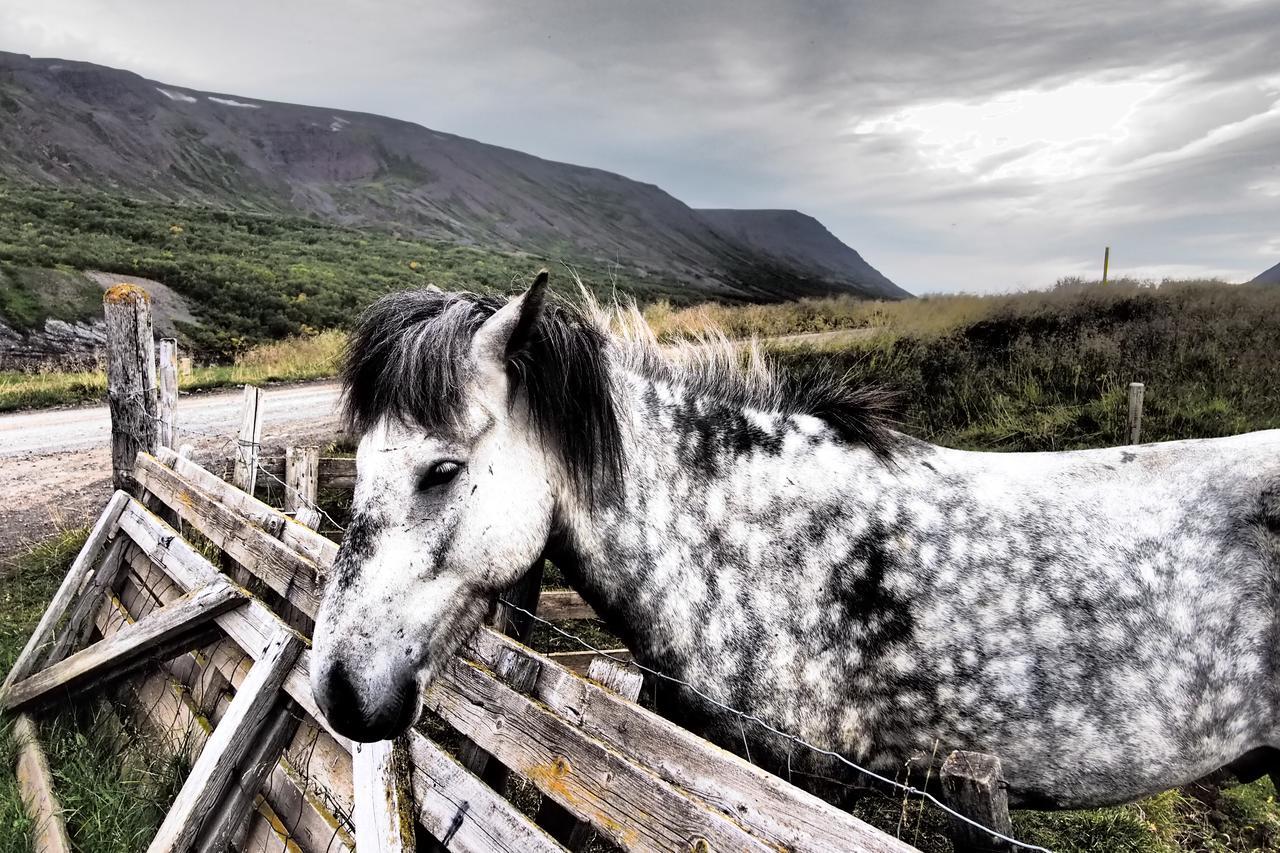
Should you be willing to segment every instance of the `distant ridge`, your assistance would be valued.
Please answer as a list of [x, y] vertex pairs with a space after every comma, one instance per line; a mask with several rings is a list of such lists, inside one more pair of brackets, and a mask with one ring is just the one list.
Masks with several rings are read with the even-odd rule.
[[721, 236], [731, 241], [750, 246], [756, 251], [776, 260], [780, 264], [808, 273], [818, 280], [828, 282], [834, 286], [853, 277], [861, 288], [880, 298], [898, 299], [910, 296], [864, 260], [859, 253], [842, 242], [832, 234], [815, 218], [794, 210], [699, 209], [698, 213]]
[[387, 227], [424, 237], [538, 253], [554, 259], [591, 259], [617, 264], [637, 276], [653, 275], [678, 281], [705, 298], [776, 300], [834, 292], [886, 299], [908, 296], [810, 217], [791, 211], [695, 211], [658, 187], [598, 169], [559, 163], [377, 115], [265, 101], [238, 95], [191, 90], [98, 65], [0, 52], [0, 178], [258, 211], [311, 215], [347, 225]]
[[1280, 263], [1279, 263], [1265, 271], [1250, 281], [1253, 284], [1280, 284]]

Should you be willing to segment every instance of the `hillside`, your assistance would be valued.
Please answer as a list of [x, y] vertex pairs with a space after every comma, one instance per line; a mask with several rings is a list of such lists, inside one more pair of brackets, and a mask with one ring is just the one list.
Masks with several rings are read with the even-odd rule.
[[907, 296], [809, 217], [789, 218], [786, 237], [762, 233], [760, 217], [750, 217], [750, 227], [725, 227], [723, 211], [706, 218], [658, 187], [604, 171], [554, 162], [385, 117], [189, 90], [97, 65], [0, 53], [0, 177], [27, 183], [120, 194], [169, 202], [195, 202], [266, 213], [304, 215], [343, 225], [390, 227], [405, 235], [498, 249], [531, 251], [556, 259], [608, 262], [633, 276], [674, 279], [701, 296], [758, 301], [834, 292], [897, 298]]
[[1276, 264], [1250, 281], [1251, 284], [1280, 284], [1280, 264]]
[[879, 298], [898, 299], [909, 295], [865, 261], [857, 252], [839, 240], [814, 218], [795, 210], [763, 210], [699, 209], [698, 213], [719, 235], [730, 241], [749, 246], [778, 263], [812, 275], [816, 280], [828, 282], [834, 287], [847, 280], [857, 280], [862, 289]]

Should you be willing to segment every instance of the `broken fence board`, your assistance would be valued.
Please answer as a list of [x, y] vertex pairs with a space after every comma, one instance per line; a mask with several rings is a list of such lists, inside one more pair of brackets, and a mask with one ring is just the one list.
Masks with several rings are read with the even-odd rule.
[[227, 790], [233, 774], [252, 748], [255, 740], [267, 722], [280, 694], [280, 688], [303, 646], [301, 639], [292, 631], [282, 628], [271, 639], [237, 692], [225, 717], [210, 736], [149, 848], [149, 853], [173, 853], [190, 850], [202, 827]]
[[36, 727], [30, 716], [20, 713], [14, 721], [12, 733], [17, 748], [16, 775], [21, 797], [27, 813], [33, 824], [31, 830], [33, 853], [73, 853], [62, 814], [62, 807], [53, 789], [53, 778], [47, 759], [38, 741]]
[[130, 499], [126, 492], [117, 491], [108, 502], [37, 625], [0, 688], [0, 696], [6, 695], [14, 684], [30, 675], [35, 669], [43, 652], [53, 640], [53, 634], [74, 602], [106, 543], [115, 533], [120, 515]]
[[117, 676], [151, 660], [163, 660], [173, 656], [202, 634], [214, 617], [248, 600], [243, 592], [225, 581], [204, 586], [107, 638], [35, 673], [12, 687], [3, 702], [7, 711], [49, 700], [53, 694], [86, 689], [104, 678]]

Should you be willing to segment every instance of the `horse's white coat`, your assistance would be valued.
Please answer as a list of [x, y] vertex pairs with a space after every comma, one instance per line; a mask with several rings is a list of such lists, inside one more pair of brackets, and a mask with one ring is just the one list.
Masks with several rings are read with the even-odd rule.
[[[318, 673], [341, 661], [365, 716], [378, 717], [409, 677], [420, 689], [477, 623], [491, 600], [542, 553], [550, 553], [641, 658], [717, 699], [891, 775], [911, 760], [965, 748], [1000, 755], [1014, 802], [1076, 807], [1122, 801], [1193, 780], [1257, 749], [1280, 749], [1277, 673], [1277, 571], [1280, 561], [1280, 430], [1220, 439], [1066, 453], [989, 454], [933, 447], [902, 437], [890, 461], [842, 440], [818, 417], [730, 407], [703, 388], [681, 386], [678, 371], [654, 375], [618, 341], [610, 359], [617, 408], [626, 438], [625, 482], [613, 501], [589, 505], [530, 426], [500, 371], [482, 363], [456, 434], [426, 436], [404, 424], [384, 422], [361, 439], [353, 524], [340, 581], [325, 599], [315, 633]], [[798, 754], [683, 694], [663, 690], [657, 698], [735, 749], [749, 739], [753, 757], [831, 775], [841, 768]], [[422, 474], [441, 459], [466, 463], [460, 475], [438, 492], [417, 493]], [[320, 676], [316, 694], [328, 711]]]

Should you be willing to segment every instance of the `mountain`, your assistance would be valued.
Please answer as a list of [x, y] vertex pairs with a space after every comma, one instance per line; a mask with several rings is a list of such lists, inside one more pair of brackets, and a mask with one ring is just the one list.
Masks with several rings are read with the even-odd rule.
[[835, 237], [815, 218], [794, 210], [699, 209], [698, 213], [719, 235], [732, 242], [750, 247], [781, 265], [805, 272], [817, 280], [829, 282], [834, 288], [849, 280], [858, 282], [859, 287], [873, 296], [888, 299], [898, 299], [909, 295], [865, 261], [858, 253]]
[[1251, 284], [1280, 284], [1280, 264], [1276, 264], [1250, 281]]
[[[0, 178], [64, 187], [116, 192], [134, 197], [220, 205], [237, 209], [308, 215], [345, 225], [386, 227], [422, 237], [612, 263], [635, 275], [674, 278], [707, 296], [769, 301], [835, 291], [891, 299], [908, 296], [808, 216], [761, 211], [696, 211], [656, 186], [597, 169], [559, 163], [385, 117], [192, 90], [150, 80], [133, 73], [85, 63], [0, 53]], [[770, 221], [780, 221], [786, 233], [770, 234]]]

